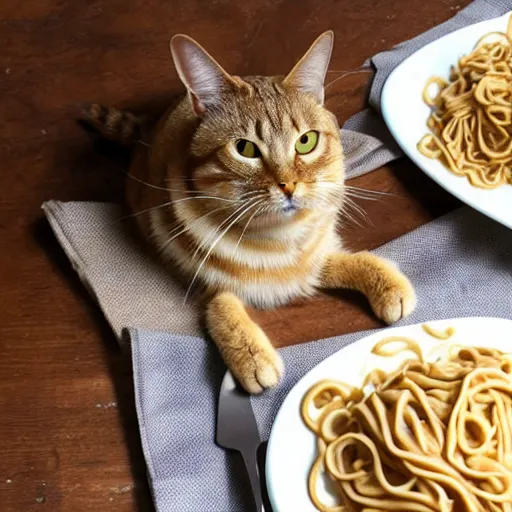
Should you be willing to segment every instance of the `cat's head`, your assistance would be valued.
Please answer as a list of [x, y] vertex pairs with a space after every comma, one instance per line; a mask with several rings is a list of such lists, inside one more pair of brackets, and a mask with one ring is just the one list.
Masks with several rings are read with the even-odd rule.
[[191, 187], [212, 196], [225, 198], [234, 201], [230, 210], [242, 220], [252, 219], [252, 226], [288, 222], [301, 213], [339, 210], [344, 180], [343, 157], [338, 123], [333, 114], [324, 107], [324, 83], [333, 45], [333, 33], [329, 31], [320, 36], [301, 59], [285, 77], [247, 77], [243, 79], [228, 74], [197, 42], [180, 34], [171, 40], [171, 50], [177, 71], [188, 92], [191, 110], [199, 120], [189, 148], [191, 167]]

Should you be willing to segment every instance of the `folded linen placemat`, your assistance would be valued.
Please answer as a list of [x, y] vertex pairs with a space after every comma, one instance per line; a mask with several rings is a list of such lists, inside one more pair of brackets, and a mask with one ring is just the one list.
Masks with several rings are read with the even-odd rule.
[[[244, 512], [251, 509], [244, 472], [235, 470], [236, 458], [214, 444], [216, 400], [223, 374], [223, 366], [213, 345], [202, 338], [134, 329], [131, 333], [137, 406], [142, 440], [157, 510], [161, 512]], [[512, 318], [512, 231], [466, 207], [426, 225], [378, 249], [375, 253], [396, 261], [414, 283], [418, 297], [418, 308], [412, 316], [401, 322], [402, 325], [438, 319], [473, 316], [490, 316]], [[251, 400], [262, 438], [267, 439], [274, 416], [289, 389], [310, 369], [332, 353], [366, 335], [366, 333], [355, 333], [280, 350], [286, 367], [285, 379], [279, 387]]]

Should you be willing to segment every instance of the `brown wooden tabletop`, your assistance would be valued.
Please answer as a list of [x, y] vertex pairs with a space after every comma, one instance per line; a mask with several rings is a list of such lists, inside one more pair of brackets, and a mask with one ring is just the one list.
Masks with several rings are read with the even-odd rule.
[[[93, 144], [90, 137], [76, 125], [77, 105], [87, 100], [154, 113], [159, 112], [172, 96], [182, 90], [169, 56], [168, 39], [179, 31], [197, 38], [228, 70], [239, 75], [285, 73], [318, 34], [331, 27], [335, 31], [336, 43], [328, 81], [336, 79], [343, 71], [358, 67], [366, 58], [453, 16], [469, 0], [261, 0], [255, 3], [248, 0], [90, 0], [83, 2], [44, 0], [0, 1], [0, 512], [61, 511], [133, 511], [152, 510], [135, 415], [130, 363], [120, 351], [106, 321], [84, 290], [42, 216], [41, 203], [47, 199], [121, 201], [126, 154]], [[405, 159], [355, 180], [356, 186], [392, 193], [376, 201], [361, 202], [371, 222], [361, 220], [364, 226], [347, 225], [344, 230], [348, 248], [372, 249], [452, 209], [457, 203]], [[277, 345], [281, 346], [377, 326], [364, 301], [352, 295], [321, 297], [304, 304], [255, 315]], [[363, 107], [369, 75], [348, 76], [327, 87], [327, 104], [342, 121]]]

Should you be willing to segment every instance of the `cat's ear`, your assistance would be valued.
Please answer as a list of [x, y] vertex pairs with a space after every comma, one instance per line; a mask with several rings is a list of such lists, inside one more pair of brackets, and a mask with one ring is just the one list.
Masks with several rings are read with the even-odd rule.
[[305, 54], [286, 77], [283, 83], [299, 90], [313, 94], [317, 99], [319, 103], [323, 104], [324, 100], [324, 83], [331, 56], [334, 40], [334, 35], [333, 31], [327, 31], [320, 35]]
[[193, 39], [185, 35], [178, 34], [171, 39], [170, 47], [174, 63], [179, 76], [189, 93], [194, 111], [199, 117], [210, 107], [216, 104], [223, 89], [233, 85], [234, 81], [222, 67]]

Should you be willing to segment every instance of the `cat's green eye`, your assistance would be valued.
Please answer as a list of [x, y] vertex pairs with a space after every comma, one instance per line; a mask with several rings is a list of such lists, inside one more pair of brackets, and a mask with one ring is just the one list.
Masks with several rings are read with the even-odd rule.
[[261, 155], [259, 148], [252, 142], [245, 139], [239, 139], [236, 143], [236, 148], [239, 154], [247, 158], [259, 158]]
[[312, 130], [300, 136], [295, 145], [296, 152], [299, 154], [307, 154], [313, 151], [316, 147], [318, 143], [319, 135], [317, 131]]

